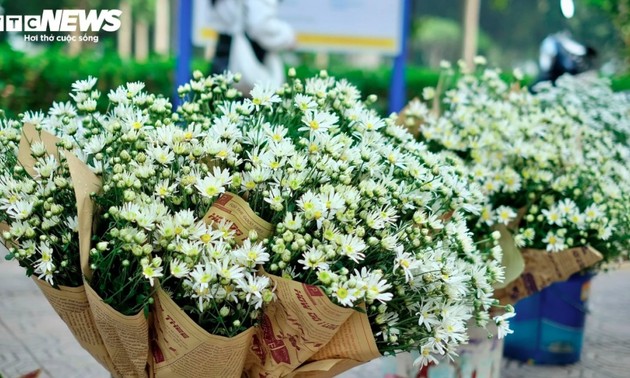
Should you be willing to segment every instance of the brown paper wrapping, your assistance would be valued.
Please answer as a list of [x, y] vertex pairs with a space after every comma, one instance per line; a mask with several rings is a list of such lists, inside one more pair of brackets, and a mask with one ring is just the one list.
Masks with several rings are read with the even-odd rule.
[[33, 168], [35, 160], [31, 155], [31, 146], [33, 143], [42, 142], [45, 147], [48, 154], [55, 156], [55, 158], [59, 159], [59, 152], [56, 144], [61, 140], [53, 135], [45, 131], [37, 131], [34, 125], [27, 123], [23, 125], [22, 134], [19, 145], [18, 152], [18, 160], [28, 173], [33, 177], [37, 175], [37, 173]]
[[[363, 363], [368, 362], [366, 361], [360, 362], [347, 359], [326, 359], [328, 360], [314, 361], [298, 369], [289, 377], [296, 378], [332, 378]], [[381, 357], [379, 356], [373, 358]]]
[[277, 300], [266, 308], [260, 325], [231, 338], [212, 335], [198, 325], [162, 290], [158, 290], [156, 297], [155, 326], [155, 338], [152, 349], [155, 374], [156, 378], [215, 377], [239, 377], [243, 375], [250, 377], [331, 377], [380, 356], [367, 316], [354, 310], [340, 307], [332, 303], [319, 288], [269, 275], [276, 285]]
[[304, 365], [295, 371], [295, 377], [333, 377], [345, 371], [381, 356], [376, 345], [369, 322], [366, 314], [354, 311], [348, 320], [343, 324], [330, 342], [310, 359], [314, 361]]
[[[265, 377], [326, 377], [338, 374], [359, 364], [380, 356], [366, 315], [350, 309], [340, 307], [332, 303], [319, 288], [270, 275], [275, 287], [277, 300], [269, 304], [262, 315], [261, 324], [232, 338], [227, 338], [210, 334], [194, 322], [164, 291], [160, 290], [156, 293], [155, 331], [153, 346], [153, 367], [157, 378], [167, 377], [190, 378], [202, 376], [215, 377], [239, 377], [243, 375], [254, 378]], [[208, 223], [224, 220], [232, 221], [237, 241], [242, 242], [253, 228], [261, 239], [271, 235], [273, 226], [254, 214], [246, 201], [231, 193], [225, 193], [215, 203], [203, 219]]]
[[[271, 303], [265, 310], [261, 324], [253, 337], [252, 351], [256, 358], [248, 362], [250, 376], [286, 376], [302, 365], [303, 374], [329, 376], [324, 372], [340, 372], [380, 356], [366, 315], [350, 309], [340, 307], [332, 303], [319, 288], [269, 275], [276, 287], [277, 300]], [[246, 239], [250, 230], [256, 230], [260, 240], [272, 235], [273, 226], [255, 214], [244, 200], [237, 195], [225, 192], [213, 205], [204, 218], [205, 223], [218, 222], [225, 219], [232, 222], [237, 241], [241, 242]]]
[[556, 282], [567, 280], [573, 274], [583, 270], [593, 265], [603, 259], [601, 253], [589, 246], [570, 248], [559, 252], [548, 252], [543, 250], [529, 249], [523, 249], [522, 253], [525, 263], [525, 267], [523, 272], [519, 277], [504, 288], [495, 290], [495, 298], [499, 299], [502, 304], [511, 304], [515, 303], [519, 300], [535, 293]]
[[71, 287], [61, 286], [57, 289], [52, 287], [46, 282], [33, 277], [33, 280], [44, 295], [55, 311], [66, 324], [76, 339], [84, 349], [88, 351], [102, 366], [111, 371], [113, 369], [113, 365], [99, 333], [95, 325], [94, 320], [86, 294], [84, 286], [76, 287]]
[[[57, 289], [42, 281], [34, 278], [35, 282], [53, 308], [66, 324], [81, 346], [109, 371], [113, 371], [114, 366], [98, 330], [87, 299], [84, 285], [75, 288], [61, 286]], [[25, 124], [22, 131], [18, 155], [18, 159], [28, 173], [34, 176], [36, 172], [32, 169], [35, 162], [31, 155], [30, 146], [33, 142], [42, 141], [48, 153], [58, 157], [57, 143], [60, 142], [58, 138], [44, 131], [39, 132], [32, 124]], [[89, 219], [79, 218], [80, 226], [89, 228], [91, 224], [91, 214]], [[86, 237], [89, 253], [89, 242], [90, 234]], [[68, 154], [67, 158], [69, 163], [73, 157]], [[73, 175], [73, 182], [81, 182], [80, 178], [76, 181]], [[82, 164], [77, 158], [75, 164]]]
[[235, 233], [234, 236], [238, 243], [242, 243], [248, 236], [250, 230], [256, 230], [260, 241], [272, 234], [274, 229], [272, 225], [256, 215], [247, 202], [237, 195], [232, 193], [224, 193], [215, 201], [208, 212], [204, 217], [204, 222], [211, 224], [215, 222], [218, 223], [224, 220], [232, 222], [232, 229]]
[[147, 364], [149, 353], [149, 324], [142, 311], [135, 315], [127, 316], [120, 313], [104, 302], [92, 288], [86, 284], [85, 288], [86, 294], [97, 328], [112, 361], [114, 369], [109, 371], [116, 377], [148, 377]]
[[89, 194], [99, 192], [101, 185], [101, 180], [80, 160], [71, 154], [65, 154], [68, 164], [75, 192], [79, 230], [79, 236], [80, 258], [81, 270], [88, 282], [91, 278], [92, 274], [89, 264], [89, 254], [91, 247], [91, 241], [94, 212], [94, 204]]
[[155, 338], [152, 350], [155, 374], [155, 378], [206, 377], [241, 377], [246, 361], [254, 332], [253, 327], [235, 337], [229, 338], [210, 334], [192, 320], [163, 290], [159, 289], [156, 294], [155, 327]]
[[9, 225], [3, 222], [1, 222], [0, 225], [0, 242], [7, 250], [10, 246], [9, 247], [8, 242], [4, 239], [3, 234], [5, 232], [9, 232], [11, 228], [10, 227]]
[[[153, 347], [153, 366], [156, 378], [167, 377], [196, 377], [200, 376], [217, 377], [240, 377], [243, 373], [254, 333], [253, 328], [232, 338], [228, 338], [210, 334], [189, 317], [161, 288], [154, 295], [156, 305]], [[204, 217], [204, 221], [209, 224], [218, 223], [224, 220], [231, 222], [235, 238], [239, 244], [247, 238], [250, 230], [256, 230], [261, 240], [271, 234], [273, 226], [256, 215], [245, 201], [234, 193], [224, 193], [218, 198]]]
[[[87, 284], [76, 288], [62, 287], [58, 290], [39, 280], [34, 280], [40, 289], [79, 342], [89, 353], [115, 376], [126, 377], [143, 377], [147, 375], [145, 369], [148, 353], [148, 324], [143, 315], [130, 317], [123, 316], [104, 303]], [[100, 181], [85, 164], [71, 154], [61, 151], [67, 160], [75, 192], [79, 222], [79, 237], [81, 268], [83, 274], [89, 278], [91, 274], [88, 261], [93, 215], [93, 204], [89, 194], [100, 190]], [[41, 140], [49, 154], [59, 157], [57, 148], [58, 138], [44, 131], [37, 131], [33, 125], [25, 124], [23, 128], [23, 136], [20, 142], [18, 159], [28, 173], [34, 176], [36, 173], [33, 168], [35, 160], [31, 155], [30, 145]]]
[[89, 266], [89, 252], [91, 248], [91, 235], [93, 223], [94, 205], [90, 193], [100, 191], [101, 181], [86, 165], [73, 155], [66, 154], [76, 196], [78, 216], [81, 269], [86, 279], [85, 290], [96, 325], [114, 366], [113, 375], [120, 377], [144, 377], [148, 376], [147, 365], [149, 354], [149, 323], [142, 311], [135, 315], [127, 316], [123, 315], [104, 302], [94, 290], [87, 283], [91, 277], [91, 270]]
[[155, 378], [232, 377], [246, 376], [251, 377], [331, 377], [360, 364], [380, 356], [366, 315], [351, 309], [342, 308], [332, 303], [319, 288], [269, 275], [276, 285], [277, 300], [271, 303], [265, 311], [260, 325], [231, 338], [227, 338], [210, 334], [198, 325], [161, 289], [156, 293], [155, 337], [152, 349]]
[[278, 277], [271, 276], [276, 286], [277, 300], [268, 305], [260, 325], [256, 330], [252, 346], [253, 358], [248, 373], [249, 377], [270, 377], [299, 376], [314, 376], [323, 377], [336, 374], [380, 356], [366, 315], [351, 309], [343, 308], [332, 303], [319, 288]]

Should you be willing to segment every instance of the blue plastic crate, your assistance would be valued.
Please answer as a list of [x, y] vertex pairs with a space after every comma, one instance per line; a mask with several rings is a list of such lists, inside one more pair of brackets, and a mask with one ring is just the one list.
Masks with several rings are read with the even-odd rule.
[[554, 364], [558, 365], [569, 364], [579, 361], [583, 343], [584, 327], [587, 311], [586, 305], [592, 274], [575, 274], [566, 281], [556, 283], [531, 296], [520, 301], [515, 305], [516, 315], [510, 322], [514, 333], [506, 337], [505, 341], [504, 356], [533, 364]]

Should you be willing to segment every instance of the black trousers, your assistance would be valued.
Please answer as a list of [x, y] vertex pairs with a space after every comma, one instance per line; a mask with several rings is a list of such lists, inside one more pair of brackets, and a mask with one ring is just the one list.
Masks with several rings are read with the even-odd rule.
[[[210, 66], [210, 74], [220, 74], [228, 69], [231, 49], [232, 35], [220, 33], [219, 36], [216, 47], [215, 55]], [[245, 35], [248, 41], [251, 45], [257, 59], [263, 64], [267, 51], [262, 46], [250, 38], [246, 33]]]

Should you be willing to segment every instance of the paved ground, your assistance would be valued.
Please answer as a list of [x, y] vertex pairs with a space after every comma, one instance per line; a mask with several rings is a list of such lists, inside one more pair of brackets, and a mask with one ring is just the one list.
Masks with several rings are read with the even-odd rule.
[[[23, 276], [23, 270], [13, 262], [4, 261], [5, 251], [0, 249], [0, 314], [0, 378], [14, 378], [41, 367], [42, 377], [59, 378], [108, 378], [109, 374], [85, 352], [81, 348], [41, 294], [33, 282]], [[600, 275], [593, 280], [590, 304], [591, 312], [587, 321], [582, 362], [574, 365], [553, 367], [531, 366], [504, 359], [502, 378], [630, 378], [630, 268], [626, 267], [617, 271]], [[346, 378], [381, 377], [381, 363], [377, 360], [341, 375]]]

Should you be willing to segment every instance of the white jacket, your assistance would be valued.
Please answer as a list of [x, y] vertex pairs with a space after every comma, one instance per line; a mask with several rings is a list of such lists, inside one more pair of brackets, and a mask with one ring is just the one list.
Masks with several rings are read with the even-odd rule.
[[[277, 14], [278, 0], [217, 0], [213, 8], [212, 25], [221, 33], [232, 35], [229, 69], [234, 72], [240, 72], [242, 76], [241, 85], [241, 90], [247, 93], [256, 82], [268, 85], [279, 86], [284, 82], [284, 67], [278, 53], [291, 47], [295, 44], [295, 34], [293, 28], [285, 21], [278, 19]], [[265, 58], [262, 63], [252, 54], [251, 43], [242, 37], [244, 33], [266, 50]]]
[[278, 0], [218, 0], [213, 9], [214, 16], [213, 21], [216, 25], [217, 30], [230, 34], [241, 31], [244, 25], [244, 30], [248, 35], [262, 46], [269, 51], [278, 52], [289, 48], [293, 46], [295, 42], [295, 34], [292, 27], [286, 22], [277, 18], [277, 14]]

